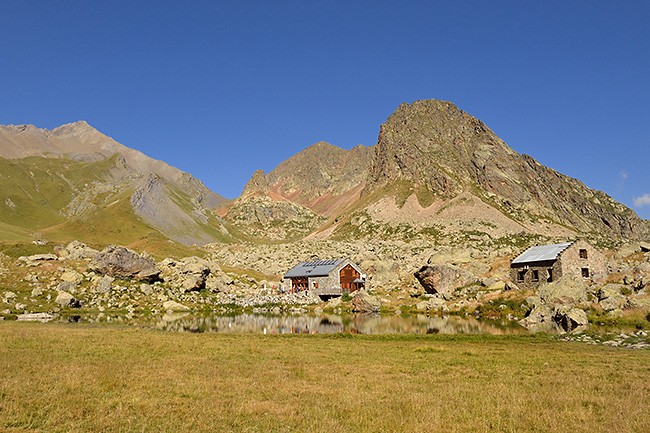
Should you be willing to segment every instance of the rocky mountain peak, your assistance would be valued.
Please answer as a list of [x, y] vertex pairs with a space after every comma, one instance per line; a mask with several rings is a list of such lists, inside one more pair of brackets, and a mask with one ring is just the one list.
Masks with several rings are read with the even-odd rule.
[[400, 105], [381, 127], [366, 192], [370, 191], [398, 179], [406, 179], [444, 195], [456, 195], [462, 192], [467, 183], [473, 183], [477, 169], [481, 169], [486, 162], [496, 158], [505, 162], [518, 155], [491, 131], [484, 123], [458, 108], [451, 102], [432, 100], [420, 100], [409, 104], [405, 103]]
[[270, 188], [264, 171], [260, 169], [255, 171], [248, 183], [246, 185], [241, 195], [242, 199], [259, 195], [264, 196], [268, 195]]
[[91, 131], [99, 133], [96, 129], [91, 126], [84, 120], [80, 120], [75, 122], [62, 125], [52, 130], [52, 134], [61, 136], [64, 135], [68, 135], [83, 132]]
[[512, 149], [482, 122], [447, 101], [424, 100], [400, 105], [381, 127], [364, 195], [399, 180], [405, 180], [429, 190], [442, 201], [468, 192], [519, 221], [532, 222], [544, 218], [583, 232], [609, 233], [625, 237], [643, 237], [648, 235], [648, 227], [635, 213], [602, 192], [591, 190], [578, 180], [570, 178], [540, 164], [531, 157], [519, 154]]

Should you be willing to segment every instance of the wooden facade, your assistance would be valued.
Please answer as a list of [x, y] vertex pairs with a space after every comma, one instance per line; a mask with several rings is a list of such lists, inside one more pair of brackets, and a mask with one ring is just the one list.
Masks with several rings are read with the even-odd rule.
[[348, 259], [337, 259], [335, 260], [322, 260], [311, 262], [302, 262], [297, 265], [286, 273], [284, 277], [284, 287], [293, 292], [299, 292], [305, 290], [310, 290], [317, 295], [326, 296], [336, 296], [366, 288], [366, 276], [362, 270], [358, 266]]

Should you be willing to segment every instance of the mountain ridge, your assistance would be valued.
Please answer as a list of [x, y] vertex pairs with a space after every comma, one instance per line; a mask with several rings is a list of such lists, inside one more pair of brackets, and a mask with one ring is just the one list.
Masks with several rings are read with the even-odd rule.
[[[356, 160], [355, 171], [345, 171], [345, 158], [337, 159], [334, 155], [351, 155], [355, 148], [348, 151], [322, 142], [316, 143], [286, 160], [263, 177], [269, 191], [259, 194], [274, 195], [303, 206], [331, 220], [308, 236], [365, 236], [375, 233], [379, 223], [394, 226], [377, 229], [389, 234], [401, 223], [430, 231], [440, 224], [458, 232], [484, 231], [489, 238], [492, 234], [479, 226], [501, 225], [510, 228], [506, 231], [492, 230], [502, 236], [518, 231], [550, 237], [602, 236], [607, 237], [649, 239], [650, 223], [638, 217], [634, 211], [617, 202], [602, 191], [592, 190], [579, 181], [542, 165], [529, 155], [521, 155], [511, 148], [481, 121], [447, 101], [420, 100], [412, 103], [402, 103], [381, 126], [377, 144], [373, 147], [362, 146], [364, 157]], [[333, 192], [348, 195], [339, 206], [333, 206], [331, 197], [319, 198]], [[364, 232], [352, 223], [362, 220], [376, 228]], [[391, 200], [398, 204], [391, 217], [385, 213], [391, 206]], [[246, 201], [243, 193], [235, 202]], [[417, 203], [408, 200], [413, 195]], [[381, 221], [374, 217], [384, 215]]]
[[[123, 155], [129, 166], [139, 173], [145, 175], [149, 172], [153, 172], [172, 182], [186, 186], [195, 191], [202, 201], [206, 200], [206, 207], [212, 208], [218, 205], [224, 198], [208, 189], [202, 182], [191, 175], [176, 168], [163, 161], [152, 158], [137, 150], [127, 147], [95, 129], [85, 121], [81, 121], [65, 124], [51, 130], [38, 128], [33, 125], [0, 125], [0, 156], [9, 159], [16, 159], [31, 156], [58, 157], [68, 155], [75, 159], [90, 161], [107, 158], [116, 153]], [[20, 140], [23, 134], [29, 135], [29, 140]]]
[[[24, 185], [17, 188], [27, 193], [19, 196], [12, 190], [2, 191], [8, 201], [14, 204], [14, 208], [5, 209], [6, 217], [28, 229], [44, 229], [48, 219], [25, 224], [14, 216], [20, 206], [34, 209], [35, 214], [42, 215], [54, 212], [68, 220], [60, 222], [58, 217], [53, 218], [61, 225], [80, 227], [91, 222], [90, 214], [102, 220], [101, 214], [109, 212], [107, 200], [124, 201], [123, 212], [134, 215], [124, 220], [140, 219], [147, 227], [183, 244], [202, 244], [230, 239], [224, 224], [209, 211], [225, 199], [212, 191], [192, 175], [123, 145], [96, 130], [83, 120], [61, 126], [52, 130], [40, 129], [32, 125], [0, 126], [0, 158], [22, 167], [16, 173], [18, 183]], [[30, 203], [31, 197], [38, 193], [39, 183], [50, 185], [58, 190], [59, 196], [66, 197], [67, 203], [60, 202], [54, 207], [47, 205], [47, 198], [41, 199], [41, 204]], [[87, 183], [80, 179], [74, 184], [66, 180], [66, 166], [80, 171], [85, 164], [97, 165]], [[54, 164], [56, 167], [49, 174], [43, 173], [36, 179], [27, 175], [40, 167]], [[105, 230], [117, 234], [122, 231], [106, 220]], [[143, 233], [148, 229], [141, 227], [137, 233]], [[121, 239], [126, 239], [120, 235], [114, 235]]]

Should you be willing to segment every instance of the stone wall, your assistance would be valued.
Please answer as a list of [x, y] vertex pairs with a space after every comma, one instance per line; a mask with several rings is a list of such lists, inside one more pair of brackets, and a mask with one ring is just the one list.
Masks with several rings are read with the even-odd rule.
[[[525, 290], [530, 289], [535, 289], [545, 283], [556, 280], [562, 276], [562, 271], [561, 267], [557, 261], [548, 261], [532, 264], [523, 264], [525, 265], [511, 267], [510, 272], [511, 280], [520, 288]], [[519, 277], [519, 273], [523, 272], [524, 279], [522, 281]]]
[[[329, 290], [339, 287], [333, 277], [332, 279], [331, 274], [327, 276], [315, 277], [310, 277], [309, 280], [310, 289], [316, 291], [314, 292], [325, 290]], [[319, 285], [316, 289], [315, 284]]]
[[[571, 275], [577, 277], [587, 278], [597, 282], [604, 281], [606, 276], [607, 262], [607, 257], [584, 240], [578, 240], [561, 253], [558, 261], [562, 269], [562, 275]], [[587, 270], [588, 275], [583, 275], [583, 270]]]
[[[607, 260], [606, 256], [593, 247], [584, 240], [578, 240], [565, 249], [559, 256], [557, 260], [541, 262], [519, 264], [511, 265], [510, 274], [511, 279], [516, 285], [522, 289], [535, 289], [541, 285], [551, 281], [555, 281], [565, 275], [587, 278], [594, 281], [599, 282], [604, 280], [606, 276]], [[583, 269], [588, 270], [588, 276], [583, 276]], [[520, 279], [520, 272], [524, 272], [524, 276], [523, 280]]]

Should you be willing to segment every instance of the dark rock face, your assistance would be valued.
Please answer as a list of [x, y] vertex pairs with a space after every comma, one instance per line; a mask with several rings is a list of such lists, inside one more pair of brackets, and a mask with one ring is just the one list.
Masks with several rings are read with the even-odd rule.
[[585, 311], [577, 308], [569, 308], [556, 308], [553, 314], [553, 319], [564, 331], [569, 332], [588, 325], [588, 319]]
[[364, 191], [364, 195], [397, 180], [408, 180], [419, 186], [427, 188], [440, 196], [453, 197], [467, 190], [492, 201], [497, 207], [522, 220], [526, 220], [526, 214], [542, 215], [556, 221], [560, 221], [582, 232], [594, 231], [629, 238], [649, 238], [650, 227], [631, 210], [600, 191], [591, 190], [580, 181], [561, 174], [540, 164], [532, 157], [519, 154], [508, 146], [482, 122], [447, 101], [422, 100], [409, 104], [402, 104], [381, 127], [369, 176]]
[[161, 272], [155, 265], [153, 260], [142, 257], [132, 250], [121, 246], [108, 246], [91, 262], [90, 267], [93, 271], [116, 278], [127, 279], [136, 279], [141, 281], [150, 282], [157, 281]]
[[478, 281], [476, 276], [465, 270], [451, 265], [441, 264], [430, 266], [424, 266], [414, 274], [427, 293], [431, 294], [435, 294], [439, 293], [445, 295], [451, 295], [455, 289], [459, 287], [464, 287]]

